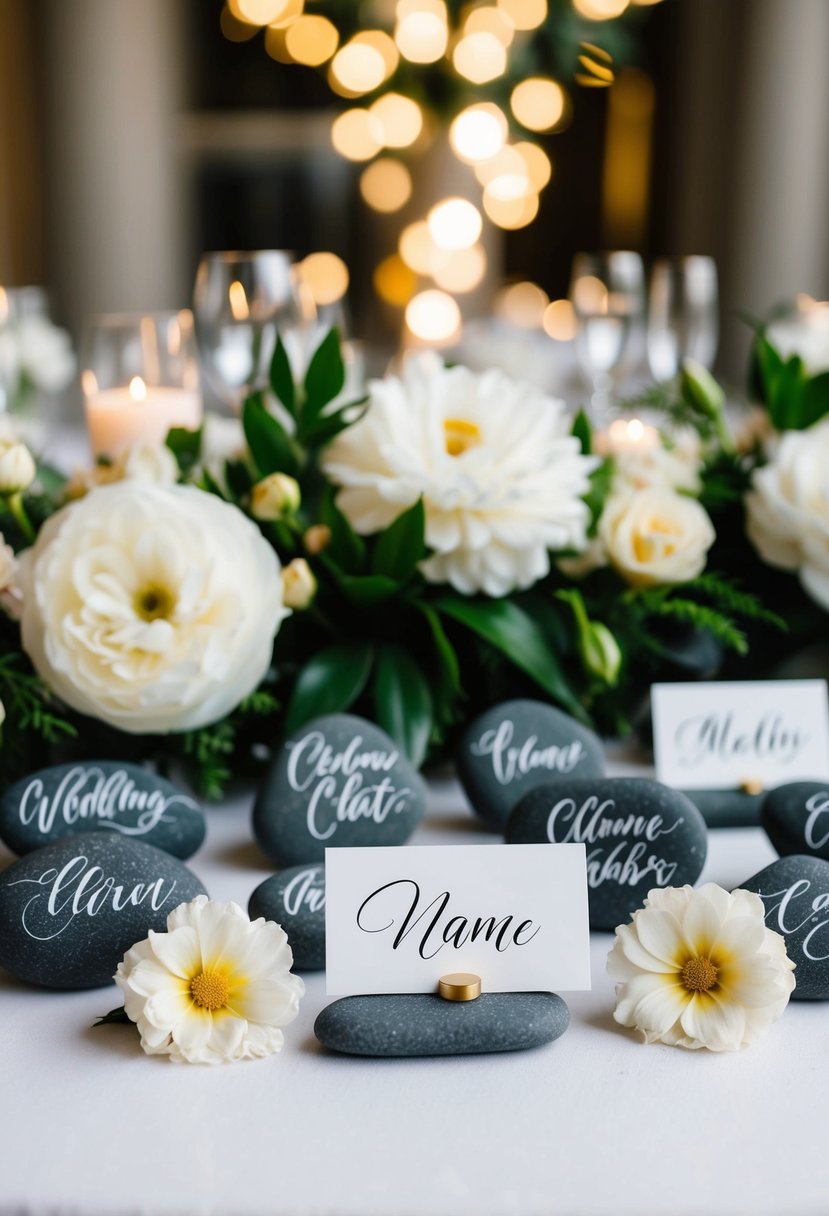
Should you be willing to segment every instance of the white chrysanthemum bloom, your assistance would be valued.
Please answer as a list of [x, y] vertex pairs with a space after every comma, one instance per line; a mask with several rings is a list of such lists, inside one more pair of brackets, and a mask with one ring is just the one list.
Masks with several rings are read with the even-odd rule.
[[691, 886], [650, 890], [644, 907], [633, 914], [632, 923], [616, 928], [616, 939], [608, 957], [608, 973], [617, 980], [615, 1021], [640, 1031], [647, 1042], [658, 1042], [695, 1049], [705, 1047], [713, 1051], [734, 1050], [756, 1041], [783, 1013], [795, 984], [792, 961], [787, 957], [784, 938], [765, 926], [763, 901], [754, 893], [739, 889], [730, 894], [712, 882], [695, 891]]
[[268, 1056], [280, 1050], [285, 1040], [281, 1029], [296, 1018], [305, 987], [302, 979], [292, 974], [293, 957], [285, 932], [279, 925], [261, 918], [253, 922], [236, 903], [222, 904], [201, 896], [177, 908], [168, 916], [166, 933], [154, 933], [128, 950], [114, 977], [124, 996], [126, 1014], [139, 1028], [142, 1049], [149, 1054], [167, 1054], [174, 1062], [217, 1063]]
[[65, 507], [45, 523], [34, 546], [21, 557], [21, 585], [23, 593], [22, 643], [40, 675], [64, 703], [132, 734], [190, 730], [221, 719], [259, 685], [270, 664], [274, 637], [287, 611], [283, 602], [281, 569], [277, 556], [256, 527], [238, 508], [191, 486], [164, 486], [125, 481], [101, 489]]
[[797, 572], [806, 591], [822, 607], [829, 610], [829, 417], [805, 431], [789, 431], [783, 435], [769, 464], [755, 471], [752, 478], [752, 488], [746, 497], [748, 536], [764, 560], [775, 567]]
[[477, 376], [464, 367], [448, 368], [431, 352], [408, 360], [402, 377], [371, 382], [369, 406], [363, 418], [336, 438], [323, 458], [326, 474], [342, 487], [336, 502], [358, 533], [381, 531], [422, 496], [426, 520], [425, 542], [434, 553], [420, 567], [429, 582], [448, 582], [465, 595], [482, 592], [494, 597], [528, 587], [549, 572], [549, 550], [582, 550], [590, 515], [582, 497], [589, 490], [588, 476], [598, 461], [581, 455], [578, 441], [570, 436], [563, 403], [547, 398], [531, 386], [509, 380], [496, 370]]

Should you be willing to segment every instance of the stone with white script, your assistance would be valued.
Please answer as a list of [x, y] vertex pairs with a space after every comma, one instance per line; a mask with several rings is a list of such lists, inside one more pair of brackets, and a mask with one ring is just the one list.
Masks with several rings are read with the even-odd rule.
[[152, 846], [108, 832], [96, 832], [57, 841], [18, 860], [0, 874], [0, 965], [20, 980], [55, 989], [93, 988], [109, 984], [124, 953], [153, 930], [165, 931], [168, 914], [180, 904], [207, 892], [201, 882], [181, 861]]
[[788, 855], [777, 860], [739, 886], [759, 894], [765, 906], [766, 926], [784, 937], [788, 956], [795, 965], [795, 988], [792, 994], [792, 1000], [829, 1000], [829, 862], [817, 857], [802, 855]]
[[693, 884], [701, 873], [707, 853], [707, 833], [705, 823], [696, 807], [680, 792], [645, 778], [604, 778], [554, 782], [527, 793], [512, 813], [506, 830], [506, 843], [585, 843], [590, 923], [591, 929], [610, 930], [629, 919], [651, 889]]
[[188, 859], [199, 849], [205, 838], [205, 817], [198, 803], [172, 783], [141, 766], [107, 761], [81, 761], [40, 770], [11, 786], [0, 800], [0, 837], [11, 850], [21, 856], [62, 838], [100, 830], [153, 845], [181, 859]]
[[318, 718], [298, 731], [280, 747], [259, 790], [253, 813], [253, 830], [258, 843], [269, 858], [279, 867], [324, 861], [326, 847], [391, 846], [406, 843], [425, 813], [426, 785], [391, 738], [373, 724], [353, 715], [338, 714]]
[[781, 856], [792, 854], [809, 854], [829, 861], [829, 782], [800, 781], [779, 786], [766, 795], [761, 808], [761, 822], [772, 844]]
[[315, 971], [325, 969], [325, 866], [320, 863], [293, 867], [279, 872], [266, 880], [255, 889], [250, 898], [248, 912], [252, 919], [263, 917], [280, 925], [288, 935], [288, 942], [293, 954], [294, 968], [299, 971]]
[[503, 830], [514, 806], [530, 790], [558, 778], [601, 777], [604, 773], [604, 757], [600, 741], [595, 734], [561, 711], [543, 702], [531, 700], [513, 700], [492, 707], [471, 722], [461, 736], [456, 754], [458, 774], [474, 810], [495, 829]]
[[548, 1044], [562, 1035], [569, 1025], [569, 1011], [565, 1002], [556, 994], [541, 992], [521, 993], [486, 993], [469, 1002], [454, 1002], [426, 994], [350, 996], [334, 1002], [320, 1013], [314, 1027], [315, 1036], [328, 1049], [347, 1054], [378, 1057], [416, 1057], [462, 1055], [524, 1050]]

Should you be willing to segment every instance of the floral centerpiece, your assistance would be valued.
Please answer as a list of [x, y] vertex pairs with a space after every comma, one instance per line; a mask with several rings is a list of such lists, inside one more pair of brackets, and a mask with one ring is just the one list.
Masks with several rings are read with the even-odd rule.
[[[371, 383], [366, 400], [341, 404], [344, 370], [337, 333], [330, 332], [297, 384], [281, 342], [272, 360], [271, 391], [246, 400], [239, 429], [217, 447], [212, 424], [201, 432], [171, 431], [164, 449], [139, 447], [66, 481], [33, 465], [26, 449], [9, 439], [0, 450], [3, 544], [0, 550], [0, 697], [5, 707], [0, 762], [3, 783], [51, 757], [110, 754], [186, 765], [202, 794], [218, 796], [231, 776], [255, 769], [280, 737], [322, 713], [353, 710], [377, 721], [417, 765], [442, 754], [467, 716], [511, 694], [545, 698], [609, 734], [630, 731], [653, 679], [752, 673], [792, 648], [783, 615], [803, 639], [819, 632], [827, 595], [829, 513], [820, 468], [829, 419], [769, 443], [753, 434], [736, 443], [725, 424], [723, 391], [702, 368], [688, 366], [677, 388], [660, 396], [661, 428], [623, 419], [595, 435], [585, 417], [494, 371], [479, 376], [427, 354], [411, 358], [402, 374]], [[799, 572], [805, 593], [771, 566]]]

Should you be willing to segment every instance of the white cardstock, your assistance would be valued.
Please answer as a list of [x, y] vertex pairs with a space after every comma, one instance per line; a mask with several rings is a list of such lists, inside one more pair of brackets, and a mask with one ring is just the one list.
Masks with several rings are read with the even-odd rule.
[[715, 789], [739, 787], [743, 782], [758, 781], [769, 788], [792, 781], [829, 779], [829, 702], [825, 680], [796, 681], [770, 681], [654, 684], [651, 691], [657, 780], [682, 789]]
[[435, 993], [440, 977], [453, 972], [469, 972], [480, 975], [484, 992], [586, 990], [590, 988], [589, 933], [585, 848], [584, 844], [327, 848], [326, 853], [326, 973], [328, 994]]

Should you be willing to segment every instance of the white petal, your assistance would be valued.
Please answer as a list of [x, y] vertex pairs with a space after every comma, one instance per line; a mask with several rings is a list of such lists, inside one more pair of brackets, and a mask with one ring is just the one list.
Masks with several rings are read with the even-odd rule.
[[198, 933], [192, 926], [184, 926], [167, 933], [158, 933], [150, 932], [149, 938], [154, 955], [173, 975], [190, 980], [201, 970], [201, 953]]
[[742, 1045], [746, 1022], [745, 1010], [739, 1005], [706, 993], [692, 997], [682, 1015], [681, 1022], [682, 1028], [688, 1036], [713, 1051], [736, 1050]]
[[636, 914], [635, 926], [641, 944], [647, 952], [663, 962], [668, 968], [675, 969], [683, 953], [684, 940], [680, 924], [674, 915], [652, 908], [646, 908]]
[[681, 1018], [688, 999], [687, 990], [671, 976], [643, 974], [620, 986], [617, 992], [617, 1004], [614, 1016], [618, 1023], [661, 1035], [665, 1033]]

